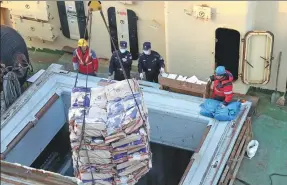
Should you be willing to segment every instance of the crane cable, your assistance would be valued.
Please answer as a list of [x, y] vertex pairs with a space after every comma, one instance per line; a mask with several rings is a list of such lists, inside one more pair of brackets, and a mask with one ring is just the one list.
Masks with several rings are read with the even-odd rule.
[[[124, 77], [128, 84], [130, 89], [137, 108], [139, 112], [140, 116], [143, 121], [144, 124], [146, 121], [144, 118], [138, 103], [136, 100], [135, 95], [132, 88], [125, 71], [121, 60], [119, 56], [118, 52], [115, 52], [116, 55], [119, 63], [121, 67], [123, 70]], [[86, 108], [84, 108], [83, 122], [81, 134], [81, 138], [80, 143], [78, 149], [77, 161], [77, 165], [78, 175], [79, 173], [79, 153], [82, 143], [82, 142], [84, 139], [85, 124]], [[110, 32], [110, 30], [105, 19], [105, 17], [102, 11], [102, 9], [99, 9], [102, 19], [109, 34], [109, 36], [113, 47], [116, 51], [116, 47]], [[89, 31], [89, 38], [88, 36], [89, 46], [90, 46], [91, 31], [92, 21], [92, 11], [89, 11], [89, 13], [86, 26], [88, 23], [90, 20]], [[85, 97], [86, 99], [87, 93], [87, 89], [88, 75], [88, 71], [87, 69], [86, 80]], [[91, 165], [89, 157], [87, 150], [86, 144], [85, 144], [87, 159], [88, 157], [88, 162], [91, 168]], [[77, 85], [78, 77], [79, 70], [77, 70], [77, 73], [74, 87], [78, 86]], [[94, 179], [93, 174], [91, 169], [90, 170], [92, 178], [92, 185], [94, 185]], [[87, 27], [86, 27], [85, 34], [86, 36], [86, 33]], [[101, 5], [100, 1], [99, 2]]]
[[[86, 112], [86, 108], [84, 104], [83, 121], [83, 123], [81, 131], [81, 137], [79, 145], [77, 152], [77, 162], [76, 166], [78, 174], [79, 175], [80, 175], [79, 164], [80, 154], [79, 154], [81, 149], [83, 140], [84, 140], [84, 144], [87, 157], [89, 166], [90, 166], [90, 171], [92, 179], [92, 185], [96, 184], [95, 183], [95, 180], [93, 175], [93, 171], [91, 169], [91, 165], [90, 158], [88, 154], [88, 151], [86, 143], [84, 139], [85, 125]], [[88, 25], [89, 25], [89, 35], [88, 39], [89, 45], [90, 46], [91, 31], [92, 21], [92, 13], [90, 10], [88, 13], [88, 17], [86, 23], [86, 27], [84, 37], [85, 38], [87, 33], [87, 29]], [[84, 103], [85, 103], [87, 95], [87, 90], [88, 76], [88, 65], [86, 68], [86, 75], [85, 86], [85, 90]], [[77, 73], [74, 86], [75, 88], [77, 85], [79, 69], [79, 66], [77, 72]], [[90, 53], [90, 49], [87, 51], [89, 52], [87, 57], [89, 57]], [[90, 24], [87, 23], [89, 23], [90, 20]]]
[[[133, 96], [133, 98], [137, 107], [138, 110], [141, 118], [142, 118], [142, 119], [145, 124], [145, 120], [142, 113], [138, 103], [136, 100], [134, 93], [127, 76], [126, 71], [125, 71], [121, 60], [117, 51], [115, 53], [117, 57], [117, 59], [120, 65], [123, 70], [122, 69], [124, 76], [124, 77], [128, 84], [130, 89]], [[116, 47], [112, 37], [111, 34], [110, 30], [105, 19], [105, 17], [102, 11], [103, 10], [100, 10], [100, 14], [107, 30], [109, 34], [110, 39], [112, 44], [112, 46], [116, 51]]]

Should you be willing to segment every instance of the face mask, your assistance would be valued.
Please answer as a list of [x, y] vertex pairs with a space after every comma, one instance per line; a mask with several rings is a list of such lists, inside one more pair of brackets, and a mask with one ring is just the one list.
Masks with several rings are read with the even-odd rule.
[[150, 50], [144, 50], [143, 53], [147, 55], [151, 54], [150, 53]]
[[122, 53], [125, 53], [126, 51], [126, 49], [120, 49], [121, 54]]

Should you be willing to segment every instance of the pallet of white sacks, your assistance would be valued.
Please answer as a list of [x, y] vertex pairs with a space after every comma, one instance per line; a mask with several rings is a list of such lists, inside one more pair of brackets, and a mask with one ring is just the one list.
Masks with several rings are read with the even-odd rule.
[[[72, 89], [71, 98], [71, 106], [69, 112], [69, 122], [70, 138], [72, 150], [73, 164], [75, 175], [78, 178], [85, 184], [114, 185], [120, 185], [122, 184], [133, 185], [152, 168], [151, 159], [152, 155], [150, 149], [150, 128], [148, 120], [148, 111], [144, 101], [142, 92], [137, 81], [132, 79], [122, 81], [116, 82], [111, 84], [94, 88], [76, 87]], [[85, 112], [85, 125], [84, 122], [84, 110]], [[129, 88], [129, 83], [132, 89]]]

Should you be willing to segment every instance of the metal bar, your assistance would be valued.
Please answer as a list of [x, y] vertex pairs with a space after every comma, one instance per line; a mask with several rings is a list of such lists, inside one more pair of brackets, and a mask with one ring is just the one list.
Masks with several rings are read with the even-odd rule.
[[32, 128], [36, 125], [37, 120], [32, 120], [34, 121], [30, 121], [17, 135], [7, 146], [7, 149], [2, 153], [1, 154], [1, 160], [4, 160], [8, 154], [20, 141], [29, 131]]
[[[240, 157], [235, 168], [234, 172], [230, 181], [229, 185], [233, 185], [234, 182], [236, 178], [237, 173], [241, 165], [242, 160], [244, 157], [245, 151], [247, 151], [243, 149]], [[246, 148], [248, 144], [248, 139], [246, 139], [245, 143], [243, 148]]]
[[[12, 184], [18, 185], [19, 183], [20, 185], [19, 180], [24, 180], [28, 179], [30, 181], [26, 184], [39, 184], [45, 183], [43, 184], [63, 185], [63, 184], [68, 185], [77, 185], [76, 180], [75, 178], [63, 176], [59, 174], [47, 171], [37, 169], [28, 167], [22, 166], [4, 161], [1, 160], [1, 181], [12, 181]], [[7, 178], [5, 179], [2, 175], [2, 174], [12, 178]], [[13, 180], [11, 179], [15, 179], [15, 181]], [[20, 183], [23, 184], [27, 183]]]
[[36, 114], [35, 117], [39, 120], [49, 109], [58, 99], [60, 97], [55, 93], [47, 102]]
[[[242, 118], [242, 117], [246, 110], [246, 108], [244, 108], [242, 112], [240, 114], [232, 127], [233, 129], [232, 131], [230, 140], [228, 142], [228, 146], [229, 146], [235, 134], [239, 124]], [[219, 164], [217, 166], [216, 164], [216, 168], [215, 166], [216, 170], [215, 174], [217, 174], [219, 167], [220, 166], [222, 165], [223, 159], [226, 154], [226, 153], [228, 149], [228, 147], [226, 147], [222, 156], [223, 156], [220, 160]], [[211, 183], [212, 185], [215, 179], [216, 175], [214, 175], [212, 179]], [[211, 167], [211, 164], [210, 165]]]
[[[228, 182], [232, 172], [233, 172], [233, 169], [237, 163], [238, 160], [237, 160], [240, 155], [240, 154], [242, 151], [244, 143], [246, 142], [247, 134], [246, 134], [247, 132], [245, 132], [243, 138], [240, 143], [240, 145], [237, 151], [236, 150], [236, 154], [230, 167], [231, 170], [229, 172], [226, 179], [225, 178], [225, 182], [222, 184], [226, 185]], [[247, 127], [246, 131], [249, 129]]]
[[233, 159], [235, 154], [236, 154], [237, 148], [238, 150], [239, 145], [244, 133], [245, 133], [247, 125], [246, 127], [246, 124], [245, 124], [241, 131], [241, 132], [235, 144], [232, 152], [227, 163], [223, 173], [222, 174], [221, 178], [220, 179], [219, 184], [223, 183], [228, 172], [229, 172], [231, 160]]
[[36, 126], [36, 125], [38, 121], [48, 110], [56, 101], [59, 97], [56, 93], [47, 101], [47, 102], [35, 115], [36, 119], [32, 121], [28, 122], [28, 123], [16, 136], [7, 146], [7, 149], [2, 153], [1, 154], [1, 160], [5, 159], [8, 154], [25, 136], [30, 130], [31, 129]]
[[191, 168], [194, 161], [194, 159], [192, 158], [194, 155], [195, 154], [199, 152], [201, 148], [201, 147], [203, 144], [211, 128], [211, 125], [209, 125], [205, 130], [205, 131], [202, 137], [199, 145], [196, 150], [191, 158], [191, 159], [186, 169], [185, 170], [185, 171], [178, 185], [182, 185], [190, 169]]

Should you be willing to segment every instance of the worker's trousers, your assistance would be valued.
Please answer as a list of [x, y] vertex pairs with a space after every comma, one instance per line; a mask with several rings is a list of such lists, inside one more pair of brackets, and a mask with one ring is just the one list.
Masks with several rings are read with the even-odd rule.
[[[123, 72], [124, 71], [118, 70], [115, 72], [114, 79], [114, 80], [119, 81], [121, 81], [125, 79]], [[126, 70], [126, 74], [128, 79], [130, 79], [130, 71]]]
[[220, 101], [224, 101], [225, 99], [225, 97], [223, 96], [219, 96], [215, 95], [214, 100]]
[[[90, 73], [87, 75], [92, 76], [98, 76], [94, 73]], [[86, 75], [86, 73], [84, 73], [78, 72], [81, 74]]]
[[158, 79], [159, 73], [153, 73], [147, 72], [145, 73], [146, 75], [146, 80], [150, 82], [153, 82], [158, 83]]

